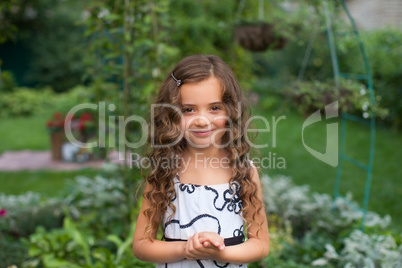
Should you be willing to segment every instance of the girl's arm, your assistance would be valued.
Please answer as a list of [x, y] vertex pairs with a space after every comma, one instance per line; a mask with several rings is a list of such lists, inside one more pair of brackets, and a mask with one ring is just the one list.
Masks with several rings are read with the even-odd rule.
[[[248, 263], [256, 261], [261, 260], [268, 256], [269, 250], [269, 236], [267, 219], [264, 207], [262, 207], [260, 211], [256, 216], [255, 222], [248, 223], [247, 231], [248, 239], [244, 243], [234, 246], [230, 246], [225, 248], [225, 250], [218, 252], [216, 260], [223, 262], [240, 263]], [[263, 198], [261, 185], [258, 172], [256, 167], [252, 164], [252, 179], [257, 187], [257, 197], [263, 205]], [[259, 227], [258, 223], [262, 223], [261, 227], [258, 232]], [[255, 211], [250, 211], [251, 214]]]
[[[191, 253], [192, 259], [202, 258], [211, 259], [225, 263], [249, 263], [263, 259], [269, 254], [269, 237], [267, 220], [264, 208], [262, 208], [260, 212], [257, 214], [254, 222], [250, 223], [247, 229], [248, 239], [243, 243], [238, 245], [225, 247], [224, 250], [219, 251], [203, 248], [203, 242], [209, 240], [199, 239], [190, 239], [191, 246], [186, 245], [186, 254]], [[257, 197], [262, 201], [262, 191], [258, 173], [256, 168], [253, 165], [253, 171], [252, 178], [258, 187], [257, 192]], [[263, 222], [257, 236], [257, 231], [259, 227], [258, 222]], [[253, 211], [249, 212], [253, 214]]]
[[[178, 261], [184, 259], [184, 250], [186, 242], [169, 242], [156, 240], [156, 232], [153, 236], [151, 240], [145, 236], [145, 229], [148, 223], [147, 219], [144, 214], [145, 210], [150, 207], [149, 201], [144, 198], [143, 201], [140, 213], [138, 217], [135, 231], [133, 241], [133, 253], [135, 257], [143, 261], [151, 262], [156, 263], [165, 263]], [[144, 191], [149, 191], [151, 187], [147, 184]]]

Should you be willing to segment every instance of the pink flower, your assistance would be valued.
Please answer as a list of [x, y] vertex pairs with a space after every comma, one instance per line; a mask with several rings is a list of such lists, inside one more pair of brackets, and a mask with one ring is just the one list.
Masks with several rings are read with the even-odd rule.
[[7, 215], [7, 210], [5, 209], [0, 209], [0, 217], [3, 217]]

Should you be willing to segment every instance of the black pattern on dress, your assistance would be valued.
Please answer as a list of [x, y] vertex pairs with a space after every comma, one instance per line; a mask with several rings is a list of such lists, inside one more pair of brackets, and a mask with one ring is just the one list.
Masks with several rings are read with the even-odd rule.
[[236, 214], [239, 214], [243, 207], [242, 202], [240, 198], [241, 188], [237, 183], [232, 183], [230, 188], [224, 191], [223, 195], [224, 203], [221, 208], [217, 207], [216, 203], [219, 197], [219, 194], [217, 190], [213, 188], [208, 186], [204, 186], [206, 190], [214, 192], [216, 196], [215, 197], [213, 201], [214, 205], [214, 206], [218, 211], [222, 211], [226, 206], [227, 204], [227, 210]]
[[205, 267], [200, 260], [198, 260], [196, 261], [198, 265], [202, 268], [206, 268]]
[[190, 184], [188, 184], [180, 183], [179, 187], [180, 191], [184, 192], [185, 191], [190, 194], [194, 193], [196, 187], [200, 187], [200, 185]]
[[216, 261], [213, 261], [216, 267], [224, 268], [229, 266], [230, 263], [223, 264], [225, 265], [223, 266], [219, 265]]
[[235, 229], [233, 232], [233, 237], [244, 236], [243, 229], [243, 224], [239, 229]]
[[188, 223], [183, 225], [181, 225], [179, 220], [175, 219], [168, 221], [170, 222], [165, 223], [164, 228], [165, 228], [171, 224], [179, 224], [180, 229], [185, 229], [192, 226], [195, 222], [203, 218], [211, 218], [217, 221], [218, 225], [218, 230], [217, 232], [220, 236], [221, 232], [221, 226], [219, 220], [219, 219], [214, 216], [207, 214], [201, 214], [194, 218]]

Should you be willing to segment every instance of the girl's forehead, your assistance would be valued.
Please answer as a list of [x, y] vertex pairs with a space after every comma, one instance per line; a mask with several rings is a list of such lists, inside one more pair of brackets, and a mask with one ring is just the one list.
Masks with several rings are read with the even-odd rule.
[[186, 105], [204, 105], [216, 102], [222, 102], [223, 90], [220, 80], [213, 76], [209, 78], [198, 83], [183, 84], [180, 89], [181, 104]]

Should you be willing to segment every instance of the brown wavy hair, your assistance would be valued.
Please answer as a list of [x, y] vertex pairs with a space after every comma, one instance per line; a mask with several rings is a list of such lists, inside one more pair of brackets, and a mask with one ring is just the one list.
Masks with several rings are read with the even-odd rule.
[[[180, 87], [172, 77], [171, 74], [183, 84], [200, 82], [214, 76], [220, 80], [223, 88], [222, 102], [230, 119], [226, 127], [231, 129], [232, 137], [228, 131], [223, 135], [221, 144], [230, 144], [224, 148], [228, 154], [232, 168], [232, 175], [230, 181], [239, 183], [241, 187], [240, 198], [243, 204], [242, 213], [243, 217], [248, 224], [254, 221], [263, 206], [262, 202], [257, 197], [257, 185], [252, 181], [251, 167], [248, 157], [250, 146], [246, 139], [246, 129], [245, 125], [250, 116], [250, 109], [247, 101], [232, 71], [220, 57], [213, 55], [194, 55], [182, 59], [167, 76], [161, 86], [155, 101], [156, 106], [153, 110], [151, 129], [145, 149], [145, 153], [150, 161], [150, 167], [146, 175], [142, 172], [150, 187], [144, 193], [144, 198], [152, 205], [144, 211], [149, 224], [146, 228], [146, 236], [150, 239], [157, 233], [168, 207], [172, 209], [174, 215], [176, 209], [171, 200], [175, 197], [175, 192], [173, 180], [180, 167], [173, 165], [158, 165], [158, 159], [172, 159], [180, 157], [187, 145], [186, 140], [182, 137], [181, 116], [176, 110], [160, 104], [170, 104], [181, 110]], [[262, 223], [257, 223], [261, 227]], [[230, 120], [232, 124], [228, 125]]]

